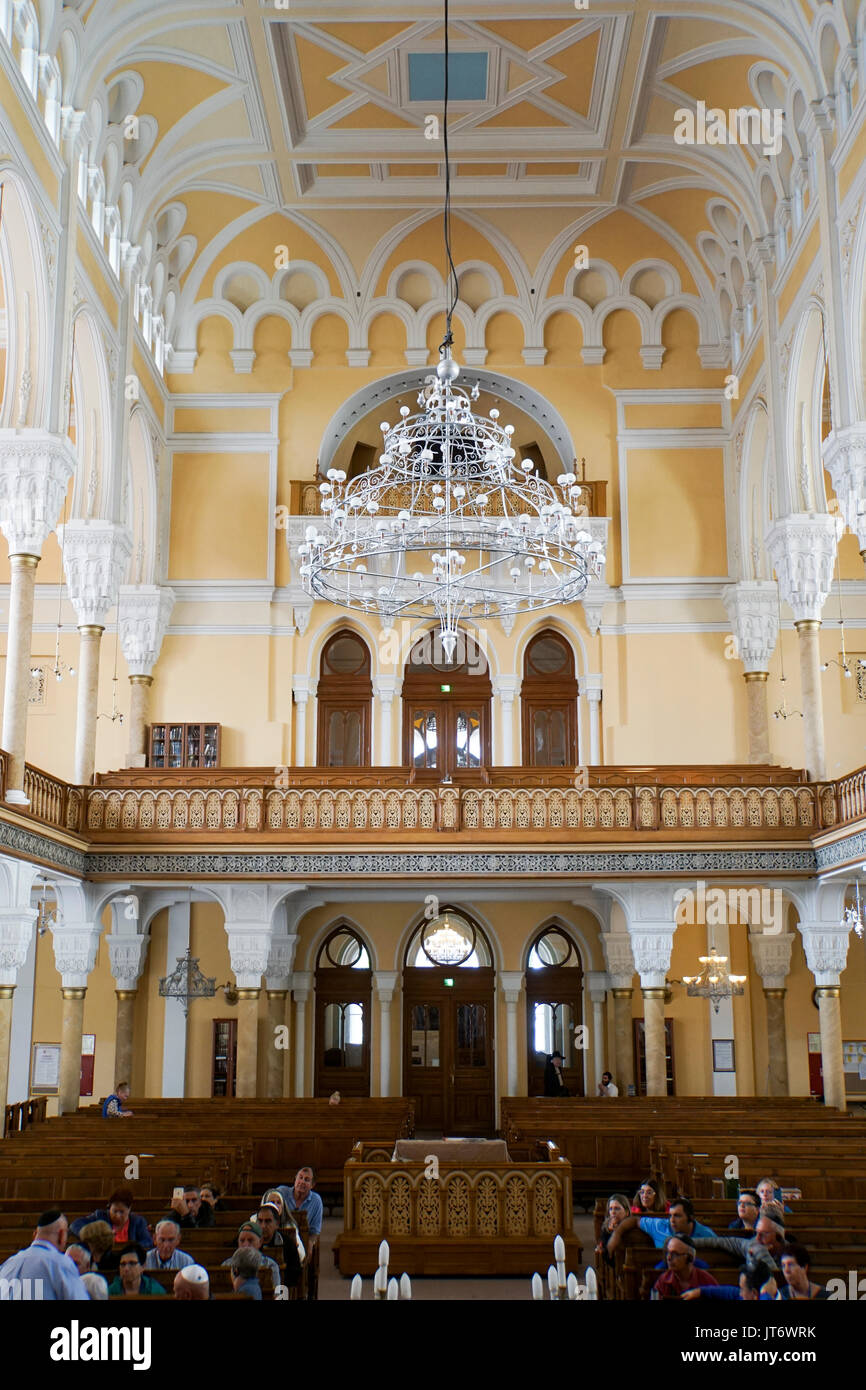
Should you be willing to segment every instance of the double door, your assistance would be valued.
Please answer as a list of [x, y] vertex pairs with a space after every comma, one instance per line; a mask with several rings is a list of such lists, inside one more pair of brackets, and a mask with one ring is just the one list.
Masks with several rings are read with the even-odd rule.
[[452, 776], [456, 773], [476, 771], [490, 762], [488, 708], [486, 702], [466, 700], [431, 699], [416, 700], [407, 707], [405, 760], [416, 774], [433, 773], [439, 777]]
[[494, 972], [492, 968], [434, 968], [407, 968], [404, 975], [404, 1093], [416, 1101], [416, 1131], [431, 1131], [445, 1135], [486, 1136], [493, 1134], [495, 1117], [494, 1020]]

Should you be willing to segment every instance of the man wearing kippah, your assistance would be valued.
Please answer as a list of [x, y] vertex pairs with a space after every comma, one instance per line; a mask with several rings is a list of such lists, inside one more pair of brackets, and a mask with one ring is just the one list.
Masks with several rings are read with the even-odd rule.
[[173, 1298], [182, 1301], [205, 1301], [210, 1299], [209, 1277], [206, 1269], [199, 1265], [193, 1264], [178, 1272], [175, 1278], [173, 1288]]
[[[262, 1256], [262, 1267], [270, 1266], [275, 1289], [281, 1282], [280, 1271], [277, 1263], [262, 1251], [263, 1239], [263, 1232], [257, 1221], [250, 1220], [243, 1223], [238, 1230], [237, 1249], [251, 1248], [260, 1252]], [[234, 1254], [222, 1262], [223, 1268], [231, 1265]]]
[[57, 1208], [44, 1211], [39, 1218], [33, 1241], [30, 1246], [11, 1257], [0, 1268], [0, 1301], [26, 1296], [19, 1281], [29, 1280], [29, 1298], [49, 1301], [89, 1301], [89, 1294], [73, 1261], [65, 1257], [68, 1229], [67, 1217]]

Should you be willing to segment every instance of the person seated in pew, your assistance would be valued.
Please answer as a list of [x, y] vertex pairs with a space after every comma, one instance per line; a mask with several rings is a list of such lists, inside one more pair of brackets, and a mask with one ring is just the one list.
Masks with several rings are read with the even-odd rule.
[[67, 1242], [65, 1254], [75, 1265], [82, 1276], [91, 1271], [91, 1254], [89, 1248], [82, 1242], [76, 1239]]
[[262, 1264], [262, 1257], [259, 1251], [248, 1247], [238, 1248], [230, 1261], [233, 1291], [256, 1301], [262, 1301], [263, 1297], [258, 1277], [258, 1271]]
[[664, 1217], [655, 1216], [643, 1217], [636, 1215], [628, 1215], [620, 1222], [612, 1233], [608, 1245], [608, 1253], [612, 1256], [619, 1245], [623, 1234], [637, 1226], [650, 1237], [657, 1248], [662, 1248], [670, 1235], [687, 1236], [694, 1240], [698, 1237], [714, 1237], [714, 1231], [695, 1220], [692, 1203], [686, 1198], [676, 1198], [671, 1201], [668, 1215]]
[[614, 1083], [612, 1075], [609, 1071], [605, 1071], [598, 1086], [598, 1095], [604, 1097], [619, 1097], [619, 1089]]
[[696, 1268], [696, 1250], [693, 1242], [689, 1237], [673, 1235], [666, 1240], [664, 1247], [666, 1269], [655, 1282], [651, 1294], [652, 1299], [679, 1298], [685, 1291], [697, 1288], [718, 1286], [718, 1282], [707, 1269]]
[[165, 1296], [165, 1291], [159, 1283], [144, 1272], [145, 1253], [141, 1247], [135, 1244], [128, 1244], [120, 1253], [118, 1276], [108, 1286], [109, 1297], [122, 1295], [127, 1296]]
[[[250, 1220], [240, 1226], [237, 1237], [237, 1249], [250, 1248], [257, 1250], [262, 1255], [262, 1263], [266, 1266], [270, 1266], [274, 1285], [275, 1287], [282, 1282], [279, 1266], [276, 1261], [262, 1251], [263, 1234], [258, 1222]], [[222, 1267], [230, 1266], [235, 1252], [222, 1262]]]
[[784, 1226], [763, 1214], [759, 1216], [754, 1233], [746, 1231], [742, 1235], [695, 1237], [695, 1244], [699, 1251], [703, 1249], [718, 1249], [733, 1255], [745, 1265], [747, 1269], [764, 1271], [764, 1282], [780, 1273], [778, 1259], [786, 1242]]
[[200, 1188], [194, 1185], [185, 1185], [182, 1193], [176, 1192], [172, 1199], [170, 1214], [176, 1216], [181, 1229], [205, 1229], [216, 1225], [214, 1209], [206, 1203], [202, 1203]]
[[560, 1098], [566, 1098], [570, 1097], [570, 1092], [566, 1086], [562, 1072], [563, 1057], [561, 1052], [557, 1050], [548, 1056], [546, 1061], [543, 1080], [545, 1097]]
[[200, 1265], [194, 1264], [183, 1269], [176, 1274], [173, 1286], [173, 1296], [175, 1300], [186, 1301], [207, 1301], [211, 1299], [208, 1271]]
[[96, 1272], [116, 1271], [117, 1259], [115, 1249], [113, 1231], [110, 1223], [103, 1221], [93, 1221], [80, 1228], [78, 1236], [82, 1243], [86, 1245], [91, 1254], [91, 1269]]
[[752, 1189], [741, 1189], [737, 1202], [737, 1217], [729, 1223], [729, 1230], [743, 1230], [753, 1232], [758, 1220], [760, 1209], [760, 1199], [756, 1191]]
[[0, 1267], [0, 1301], [12, 1300], [16, 1294], [21, 1297], [20, 1280], [41, 1281], [36, 1287], [42, 1300], [61, 1301], [88, 1301], [90, 1296], [74, 1263], [64, 1255], [68, 1234], [68, 1220], [60, 1209], [54, 1208], [40, 1214], [31, 1244], [8, 1259]]
[[804, 1301], [811, 1300], [830, 1300], [826, 1289], [809, 1280], [810, 1255], [808, 1251], [801, 1243], [789, 1242], [782, 1250], [780, 1260], [782, 1274], [786, 1282], [785, 1286], [779, 1289], [777, 1296], [778, 1300]]
[[781, 1184], [777, 1178], [765, 1177], [758, 1182], [755, 1189], [762, 1207], [766, 1206], [770, 1203], [776, 1201], [781, 1205], [783, 1212], [790, 1214], [792, 1209], [784, 1205], [781, 1195], [782, 1191]]
[[[768, 1300], [775, 1297], [775, 1280], [765, 1281], [765, 1272], [760, 1269], [750, 1270], [743, 1268], [740, 1273], [738, 1285], [718, 1285], [714, 1287], [699, 1287], [688, 1290], [681, 1295], [683, 1301], [700, 1298], [713, 1300], [748, 1301]], [[768, 1292], [772, 1287], [773, 1293]]]
[[117, 1083], [115, 1090], [104, 1102], [102, 1108], [102, 1118], [132, 1117], [135, 1113], [127, 1107], [130, 1094], [130, 1085], [126, 1081]]
[[85, 1286], [92, 1301], [107, 1301], [109, 1296], [108, 1291], [108, 1282], [106, 1278], [96, 1272], [89, 1272], [81, 1276], [82, 1282]]
[[298, 1224], [291, 1211], [287, 1207], [281, 1192], [276, 1189], [271, 1189], [263, 1195], [261, 1206], [273, 1206], [277, 1212], [277, 1225], [285, 1245], [288, 1236], [293, 1240], [298, 1251], [299, 1258], [302, 1262], [306, 1253]]
[[206, 1184], [201, 1187], [200, 1192], [201, 1203], [209, 1207], [215, 1212], [223, 1212], [227, 1210], [226, 1204], [222, 1200], [220, 1189], [214, 1185]]
[[134, 1197], [130, 1188], [123, 1187], [115, 1190], [109, 1198], [107, 1208], [98, 1210], [73, 1222], [71, 1228], [73, 1234], [80, 1235], [83, 1227], [94, 1222], [105, 1221], [111, 1226], [115, 1246], [119, 1247], [131, 1242], [141, 1245], [146, 1251], [153, 1247], [153, 1241], [145, 1218], [132, 1212]]
[[182, 1235], [179, 1223], [172, 1217], [166, 1217], [158, 1221], [154, 1230], [155, 1246], [146, 1254], [145, 1269], [162, 1270], [180, 1270], [195, 1263], [193, 1257], [179, 1248]]
[[306, 1213], [309, 1233], [311, 1237], [318, 1238], [321, 1232], [323, 1216], [323, 1203], [319, 1194], [313, 1191], [315, 1176], [312, 1168], [308, 1166], [299, 1169], [296, 1175], [293, 1188], [282, 1184], [276, 1189], [284, 1199], [286, 1211], [301, 1210]]
[[252, 1218], [262, 1230], [262, 1252], [267, 1253], [270, 1248], [275, 1256], [285, 1266], [283, 1282], [290, 1286], [297, 1283], [301, 1275], [301, 1266], [306, 1253], [297, 1228], [293, 1223], [292, 1229], [286, 1228], [285, 1237], [279, 1228], [279, 1212], [276, 1206], [267, 1202], [261, 1206]]
[[669, 1210], [660, 1185], [654, 1178], [649, 1178], [642, 1183], [632, 1199], [630, 1212], [641, 1216], [664, 1215]]
[[622, 1194], [613, 1194], [607, 1203], [607, 1213], [601, 1228], [601, 1237], [596, 1247], [596, 1253], [601, 1254], [608, 1265], [612, 1266], [614, 1262], [609, 1250], [610, 1237], [613, 1232], [629, 1214], [629, 1205], [628, 1198]]

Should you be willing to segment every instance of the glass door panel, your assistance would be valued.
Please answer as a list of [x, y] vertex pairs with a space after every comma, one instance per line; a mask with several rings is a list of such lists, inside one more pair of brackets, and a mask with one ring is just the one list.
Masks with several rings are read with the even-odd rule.
[[323, 1039], [323, 1067], [331, 1068], [359, 1067], [363, 1064], [364, 1041], [364, 1006], [358, 1002], [331, 1002], [326, 1005], [324, 1012]]
[[416, 709], [413, 713], [412, 736], [412, 753], [413, 767], [421, 769], [435, 769], [438, 765], [438, 733], [439, 719], [437, 710]]
[[457, 1005], [457, 1030], [456, 1067], [483, 1067], [487, 1065], [487, 1018], [485, 1005], [470, 1003]]
[[481, 719], [480, 711], [476, 709], [457, 710], [455, 722], [455, 745], [454, 750], [457, 768], [476, 768], [481, 766], [482, 754]]
[[438, 1005], [417, 1004], [412, 1008], [411, 1064], [413, 1067], [436, 1068], [440, 1067], [440, 1011]]
[[536, 1002], [533, 1006], [533, 1029], [532, 1038], [534, 1049], [537, 1054], [545, 1054], [542, 1063], [542, 1067], [547, 1056], [557, 1051], [562, 1052], [564, 1068], [569, 1068], [575, 1065], [574, 1056], [574, 1034], [573, 1011], [571, 1005], [546, 1002]]

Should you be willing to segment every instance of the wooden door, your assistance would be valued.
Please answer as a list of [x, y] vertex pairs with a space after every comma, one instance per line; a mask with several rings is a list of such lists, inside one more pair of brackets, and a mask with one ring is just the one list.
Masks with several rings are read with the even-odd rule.
[[476, 779], [480, 770], [490, 764], [490, 706], [492, 690], [487, 666], [482, 654], [468, 639], [463, 643], [453, 664], [449, 665], [437, 658], [435, 645], [423, 639], [413, 649], [405, 670], [403, 690], [404, 729], [404, 763], [412, 769], [415, 780], [450, 778], [455, 780]]
[[234, 1096], [236, 1092], [237, 1032], [237, 1019], [213, 1019], [212, 1089], [212, 1096]]
[[495, 1115], [494, 972], [491, 968], [407, 968], [404, 974], [404, 1093], [416, 1102], [416, 1130], [485, 1137], [493, 1132]]
[[314, 1096], [329, 1096], [337, 1089], [344, 1097], [368, 1097], [370, 1093], [370, 1020], [372, 989], [372, 971], [343, 967], [316, 970], [315, 1058]]

